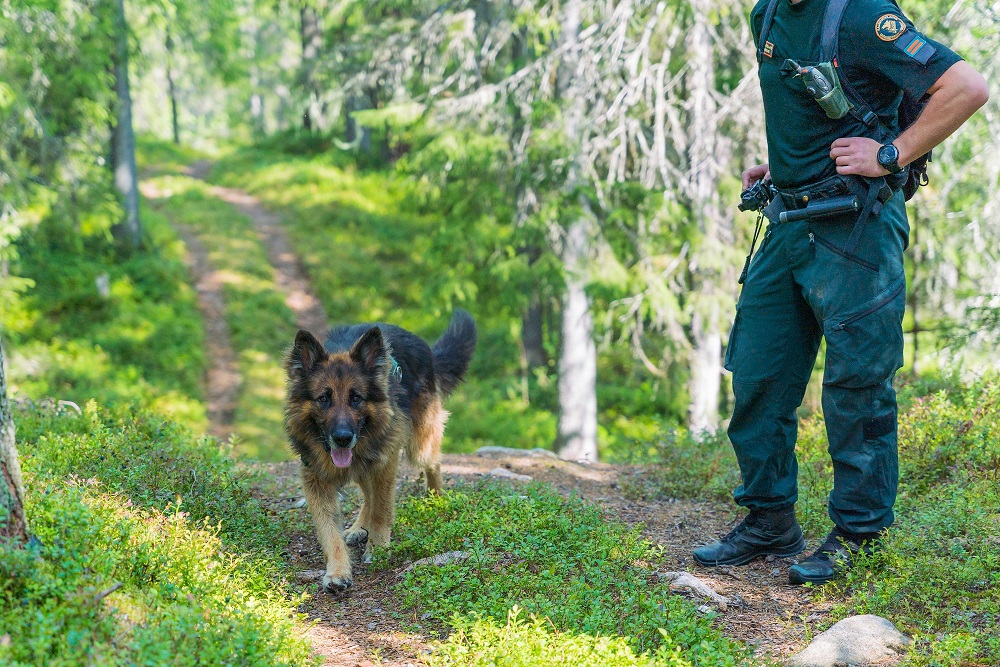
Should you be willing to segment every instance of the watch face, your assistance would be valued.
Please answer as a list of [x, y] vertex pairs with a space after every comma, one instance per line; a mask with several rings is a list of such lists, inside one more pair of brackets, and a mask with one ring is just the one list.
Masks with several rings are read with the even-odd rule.
[[881, 147], [877, 155], [877, 160], [879, 164], [885, 167], [895, 166], [898, 159], [898, 150], [892, 143]]

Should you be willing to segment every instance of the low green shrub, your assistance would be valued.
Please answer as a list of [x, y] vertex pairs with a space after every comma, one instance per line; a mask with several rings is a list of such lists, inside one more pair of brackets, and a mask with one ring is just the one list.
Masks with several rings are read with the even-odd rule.
[[[418, 567], [408, 571], [396, 591], [413, 616], [451, 624], [458, 632], [444, 650], [444, 655], [456, 657], [467, 642], [499, 642], [526, 632], [535, 638], [526, 645], [505, 644], [492, 647], [511, 659], [497, 664], [530, 664], [533, 650], [542, 655], [561, 646], [579, 652], [587, 646], [604, 651], [619, 651], [626, 645], [637, 654], [663, 650], [698, 665], [736, 665], [749, 656], [746, 648], [722, 636], [712, 625], [713, 613], [702, 617], [691, 603], [669, 592], [669, 586], [652, 575], [660, 558], [656, 549], [641, 537], [639, 531], [607, 520], [597, 508], [577, 499], [566, 499], [546, 486], [530, 485], [516, 489], [493, 482], [458, 487], [440, 496], [408, 498], [399, 509], [393, 545], [387, 557], [394, 563], [462, 549], [470, 554], [466, 560], [439, 567]], [[516, 606], [548, 622], [558, 633], [549, 637], [540, 636], [537, 623], [520, 626], [514, 618], [505, 628], [494, 625], [508, 620], [508, 612]], [[634, 660], [631, 654], [621, 653], [623, 660]], [[470, 626], [471, 619], [482, 619], [482, 623]], [[604, 645], [594, 637], [609, 637]]]
[[47, 410], [18, 410], [17, 415], [30, 530], [39, 542], [24, 549], [0, 547], [0, 625], [11, 641], [0, 643], [0, 664], [13, 665], [141, 664], [178, 666], [215, 664], [266, 665], [314, 665], [310, 648], [297, 629], [296, 603], [279, 577], [286, 524], [251, 494], [249, 473], [237, 471], [232, 460], [205, 440], [150, 413], [125, 410], [101, 412], [91, 402], [80, 417]]
[[[69, 235], [51, 220], [29, 231], [18, 242], [18, 259], [11, 268], [14, 274], [30, 280], [33, 284], [0, 314], [9, 364], [9, 378], [15, 396], [34, 398], [52, 397], [82, 404], [91, 398], [102, 404], [131, 403], [156, 409], [195, 428], [203, 428], [206, 422], [202, 383], [207, 363], [203, 350], [204, 334], [195, 296], [183, 260], [183, 247], [168, 223], [153, 211], [142, 210], [147, 242], [143, 248], [127, 256], [120, 255], [106, 237]], [[96, 283], [106, 275], [107, 295], [103, 297]]]
[[[890, 618], [918, 640], [905, 664], [922, 667], [943, 667], [953, 665], [1000, 664], [1000, 574], [1000, 380], [986, 379], [965, 387], [953, 379], [938, 377], [900, 384], [899, 448], [900, 483], [896, 509], [897, 520], [879, 553], [863, 560], [840, 582], [817, 593], [837, 602], [836, 618], [856, 613], [876, 613]], [[729, 443], [722, 435], [697, 442], [679, 430], [661, 441], [661, 464], [644, 484], [627, 489], [631, 492], [730, 501], [729, 493], [739, 482], [739, 471]], [[831, 527], [826, 505], [833, 478], [822, 415], [801, 420], [796, 454], [799, 462], [799, 498], [796, 510], [805, 531], [814, 538], [824, 535]]]
[[695, 665], [728, 664], [724, 655], [719, 662], [704, 658], [697, 663], [685, 658], [680, 647], [673, 644], [664, 630], [664, 642], [654, 652], [636, 655], [627, 641], [620, 637], [597, 636], [556, 631], [550, 622], [534, 616], [526, 619], [516, 606], [509, 614], [505, 626], [489, 618], [472, 620], [455, 617], [453, 624], [453, 633], [447, 641], [438, 643], [427, 661], [433, 667], [537, 667], [543, 665], [563, 665], [567, 667], [691, 667]]

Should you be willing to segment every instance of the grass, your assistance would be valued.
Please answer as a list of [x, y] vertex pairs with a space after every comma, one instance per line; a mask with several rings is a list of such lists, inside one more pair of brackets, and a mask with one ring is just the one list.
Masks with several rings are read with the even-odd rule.
[[290, 345], [296, 332], [295, 315], [286, 304], [284, 295], [275, 282], [273, 270], [248, 218], [236, 212], [233, 207], [211, 195], [204, 183], [186, 176], [164, 175], [150, 180], [165, 196], [150, 202], [151, 206], [171, 221], [186, 226], [196, 234], [207, 250], [210, 262], [221, 278], [227, 323], [243, 380], [234, 419], [234, 427], [239, 440], [238, 453], [266, 461], [285, 460], [290, 457], [282, 424], [285, 375], [281, 363], [285, 348]]
[[[816, 593], [836, 601], [835, 618], [871, 612], [887, 617], [916, 639], [915, 648], [903, 664], [917, 667], [1000, 664], [1000, 547], [1000, 379], [987, 379], [967, 387], [945, 378], [901, 383], [899, 429], [900, 481], [896, 523], [880, 551], [864, 561], [837, 584]], [[728, 500], [739, 479], [731, 447], [723, 436], [697, 445], [682, 432], [676, 432], [663, 441], [662, 464], [651, 487], [631, 489], [633, 493]], [[802, 420], [797, 451], [800, 466], [798, 516], [807, 534], [818, 538], [831, 528], [825, 505], [832, 485], [832, 467], [828, 456], [822, 416]]]
[[[440, 496], [408, 498], [399, 509], [393, 545], [387, 558], [391, 564], [456, 550], [469, 551], [470, 558], [441, 567], [419, 567], [408, 571], [397, 589], [409, 617], [448, 624], [454, 632], [440, 647], [433, 664], [503, 664], [575, 664], [554, 656], [580, 655], [595, 650], [594, 658], [616, 656], [614, 665], [652, 665], [650, 656], [673, 656], [655, 664], [678, 665], [737, 665], [749, 657], [746, 647], [723, 636], [712, 624], [714, 614], [700, 615], [691, 603], [670, 593], [668, 585], [651, 576], [661, 559], [656, 548], [641, 537], [638, 530], [606, 519], [598, 508], [577, 499], [567, 499], [543, 485], [530, 485], [516, 489], [495, 482], [459, 487]], [[523, 620], [514, 609], [530, 614], [534, 620]]]
[[[313, 287], [334, 322], [387, 321], [401, 325], [432, 341], [446, 328], [452, 304], [466, 308], [476, 317], [480, 332], [479, 346], [466, 382], [451, 400], [452, 412], [444, 442], [446, 452], [469, 452], [485, 445], [550, 448], [555, 439], [557, 415], [556, 371], [553, 365], [527, 374], [520, 366], [519, 320], [494, 298], [515, 288], [498, 279], [494, 296], [476, 293], [470, 274], [476, 266], [453, 266], [439, 257], [438, 246], [448, 240], [444, 221], [432, 209], [418, 214], [422, 183], [390, 170], [362, 170], [353, 165], [349, 156], [321, 143], [303, 146], [286, 136], [267, 144], [236, 151], [217, 162], [210, 180], [248, 191], [281, 214], [292, 244], [307, 269]], [[618, 353], [601, 353], [599, 377], [611, 378], [597, 387], [600, 416], [599, 442], [604, 459], [624, 459], [644, 450], [660, 429], [663, 417], [669, 410], [667, 384], [655, 385]]]
[[270, 511], [250, 490], [259, 480], [236, 468], [231, 458], [208, 440], [151, 413], [124, 409], [101, 411], [91, 402], [80, 416], [45, 410], [21, 410], [16, 414], [30, 528], [39, 543], [24, 550], [0, 546], [0, 624], [10, 641], [0, 643], [0, 662], [6, 665], [140, 664], [145, 665], [304, 665], [313, 663], [310, 647], [301, 637], [293, 599], [280, 576], [284, 538], [289, 530], [283, 517]]
[[[19, 259], [11, 267], [14, 275], [30, 280], [30, 286], [0, 313], [8, 356], [10, 381], [15, 396], [38, 398], [49, 396], [82, 404], [91, 399], [103, 404], [130, 403], [157, 410], [198, 429], [205, 426], [202, 379], [207, 365], [203, 350], [204, 335], [195, 297], [183, 261], [183, 246], [164, 218], [145, 208], [143, 218], [147, 241], [144, 248], [128, 256], [118, 256], [107, 237], [67, 234], [54, 220], [27, 231], [18, 244]], [[106, 280], [107, 294], [103, 296], [97, 283]]]

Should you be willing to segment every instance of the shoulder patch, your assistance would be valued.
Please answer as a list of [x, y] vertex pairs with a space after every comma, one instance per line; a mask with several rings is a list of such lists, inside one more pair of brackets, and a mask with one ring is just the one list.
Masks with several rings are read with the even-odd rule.
[[906, 30], [906, 26], [902, 18], [895, 14], [884, 14], [877, 19], [875, 26], [875, 31], [878, 38], [883, 41], [888, 42], [895, 42]]
[[774, 45], [772, 42], [768, 41], [765, 44], [763, 51], [764, 55], [768, 57], [773, 57]]
[[913, 39], [907, 39], [894, 42], [894, 45], [908, 56], [912, 58], [921, 64], [926, 65], [930, 58], [936, 53], [936, 49], [924, 38], [918, 34], [914, 34]]

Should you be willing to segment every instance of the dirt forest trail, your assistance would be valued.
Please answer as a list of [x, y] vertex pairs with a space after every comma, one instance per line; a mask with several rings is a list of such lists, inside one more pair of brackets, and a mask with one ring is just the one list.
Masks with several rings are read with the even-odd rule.
[[[664, 550], [663, 571], [690, 571], [733, 602], [717, 611], [719, 624], [727, 635], [758, 645], [757, 656], [783, 657], [803, 647], [830, 611], [832, 604], [815, 602], [812, 592], [787, 585], [789, 559], [760, 560], [744, 568], [699, 569], [690, 556], [692, 548], [728, 531], [736, 517], [730, 506], [717, 502], [645, 498], [643, 492], [646, 469], [638, 466], [570, 463], [551, 457], [509, 454], [499, 456], [445, 455], [442, 470], [447, 485], [479, 479], [500, 468], [551, 486], [566, 495], [577, 495], [599, 506], [609, 519], [642, 526], [643, 535]], [[401, 608], [393, 588], [401, 572], [357, 566], [354, 588], [340, 598], [319, 593], [318, 579], [325, 564], [313, 529], [305, 528], [293, 535], [288, 550], [290, 568], [287, 577], [301, 591], [311, 594], [300, 609], [312, 623], [306, 631], [326, 666], [359, 667], [420, 665], [432, 641], [440, 638], [437, 628], [421, 628], [417, 633], [406, 631], [397, 614]], [[191, 230], [176, 224], [189, 256], [188, 263], [205, 323], [207, 351], [214, 363], [206, 378], [211, 434], [224, 438], [232, 432], [234, 408], [242, 381], [230, 340], [219, 277], [209, 261], [209, 253]], [[209, 192], [249, 218], [264, 247], [288, 306], [294, 311], [299, 326], [320, 334], [328, 325], [326, 313], [311, 288], [305, 271], [292, 249], [280, 219], [246, 192], [211, 185]], [[297, 462], [265, 464], [273, 482], [264, 492], [277, 511], [305, 513]], [[417, 472], [404, 466], [399, 481], [400, 497], [420, 489]], [[212, 166], [207, 162], [196, 162], [186, 172], [190, 176], [204, 181]], [[357, 489], [347, 490], [348, 506], [357, 508]], [[155, 189], [147, 181], [143, 186], [144, 196], [156, 197]], [[420, 618], [408, 619], [408, 627], [420, 626]], [[308, 514], [302, 514], [301, 526], [309, 526]]]

